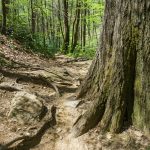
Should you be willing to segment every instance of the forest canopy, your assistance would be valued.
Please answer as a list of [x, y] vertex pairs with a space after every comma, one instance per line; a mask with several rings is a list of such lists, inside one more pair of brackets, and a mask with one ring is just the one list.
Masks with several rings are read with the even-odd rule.
[[62, 52], [66, 54], [70, 54], [76, 56], [76, 57], [81, 56], [85, 56], [91, 58], [95, 52], [97, 45], [99, 34], [99, 30], [102, 20], [104, 9], [104, 1], [102, 0], [41, 0], [5, 0], [7, 1], [2, 0], [2, 4], [0, 7], [0, 18], [1, 30], [5, 33], [22, 42], [28, 48], [34, 49], [36, 51], [48, 55], [52, 55], [57, 52]]

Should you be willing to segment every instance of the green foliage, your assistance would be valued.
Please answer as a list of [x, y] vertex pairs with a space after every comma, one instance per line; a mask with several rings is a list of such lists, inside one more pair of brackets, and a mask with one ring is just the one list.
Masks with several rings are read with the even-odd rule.
[[44, 46], [43, 39], [44, 38], [42, 34], [39, 33], [38, 35], [38, 33], [34, 35], [32, 34], [31, 33], [29, 30], [27, 32], [26, 28], [19, 28], [16, 30], [18, 31], [13, 34], [13, 38], [14, 38], [21, 42], [27, 49], [31, 49], [32, 51], [36, 53], [40, 53], [47, 57], [53, 57], [54, 55], [57, 51], [56, 52], [57, 47], [54, 46], [56, 45], [45, 44]]
[[[23, 43], [25, 47], [31, 49], [35, 52], [37, 52], [49, 57], [54, 55], [56, 53], [61, 50], [64, 43], [65, 28], [64, 23], [64, 8], [63, 3], [61, 0], [59, 5], [57, 0], [55, 3], [54, 0], [34, 0], [30, 1], [26, 0], [16, 0], [14, 1], [10, 1], [10, 4], [8, 6], [9, 10], [7, 16], [7, 29], [12, 28], [13, 32], [9, 35]], [[92, 58], [95, 52], [97, 46], [97, 42], [99, 30], [99, 27], [101, 23], [104, 10], [104, 0], [79, 0], [78, 2], [82, 5], [79, 7], [76, 6], [77, 1], [67, 0], [69, 8], [68, 11], [68, 16], [70, 31], [69, 35], [70, 41], [70, 47], [74, 40], [74, 36], [75, 32], [74, 33], [75, 26], [73, 26], [76, 20], [77, 20], [76, 15], [77, 10], [80, 9], [80, 20], [78, 30], [79, 34], [77, 40], [77, 45], [72, 55], [75, 57], [82, 57]], [[84, 34], [86, 37], [86, 43], [83, 47], [83, 36]], [[32, 31], [33, 23], [34, 18], [35, 19], [34, 28], [35, 32]], [[0, 14], [0, 22], [2, 22], [2, 14]], [[0, 5], [0, 10], [2, 9]], [[35, 14], [35, 17], [32, 15]], [[83, 25], [86, 24], [86, 27]], [[87, 30], [84, 32], [83, 30]]]
[[78, 45], [75, 50], [74, 53], [70, 53], [67, 55], [75, 58], [79, 58], [78, 57], [89, 59], [93, 59], [94, 54], [95, 56], [96, 47], [91, 47], [87, 46], [83, 48], [80, 48], [82, 47]]
[[150, 150], [150, 145], [145, 149], [146, 150]]

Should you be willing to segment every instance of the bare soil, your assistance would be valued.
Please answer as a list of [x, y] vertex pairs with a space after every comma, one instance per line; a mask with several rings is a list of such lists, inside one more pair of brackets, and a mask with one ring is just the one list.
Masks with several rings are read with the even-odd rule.
[[[43, 96], [43, 100], [44, 104], [48, 107], [54, 104], [57, 108], [57, 112], [56, 117], [57, 123], [55, 127], [49, 128], [43, 136], [40, 142], [34, 147], [29, 149], [40, 150], [117, 150], [146, 150], [150, 149], [150, 137], [146, 136], [140, 131], [131, 126], [130, 128], [126, 129], [120, 134], [114, 134], [108, 133], [104, 135], [100, 134], [100, 129], [98, 126], [82, 136], [77, 138], [73, 138], [71, 134], [71, 130], [74, 123], [80, 114], [85, 112], [91, 102], [87, 102], [81, 101], [80, 105], [77, 108], [74, 100], [76, 91], [80, 84], [80, 80], [84, 79], [85, 76], [92, 61], [91, 60], [83, 61], [67, 61], [73, 59], [63, 55], [56, 55], [54, 59], [47, 59], [36, 54], [25, 52], [23, 48], [15, 41], [9, 39], [5, 37], [0, 37], [4, 42], [0, 46], [0, 53], [4, 54], [11, 61], [17, 62], [18, 66], [16, 71], [29, 71], [32, 69], [29, 67], [21, 67], [20, 63], [21, 64], [25, 64], [27, 66], [37, 67], [36, 71], [40, 70], [40, 68], [48, 68], [46, 69], [56, 68], [56, 70], [59, 68], [66, 70], [71, 73], [72, 77], [75, 79], [81, 79], [79, 80], [72, 80], [72, 85], [65, 88], [60, 89], [61, 96], [59, 97], [55, 96], [55, 90], [45, 85], [24, 80], [18, 80], [18, 77], [12, 77], [14, 78], [3, 76], [0, 72], [0, 83], [6, 82], [11, 83], [16, 83], [20, 85], [24, 91], [32, 93], [37, 93]], [[16, 92], [16, 91], [11, 92], [6, 90], [0, 90], [0, 143], [4, 144], [14, 139], [23, 135], [32, 135], [40, 126], [41, 122], [31, 125], [20, 125], [7, 117], [7, 115], [10, 109], [10, 103]], [[12, 70], [15, 71], [14, 67]]]

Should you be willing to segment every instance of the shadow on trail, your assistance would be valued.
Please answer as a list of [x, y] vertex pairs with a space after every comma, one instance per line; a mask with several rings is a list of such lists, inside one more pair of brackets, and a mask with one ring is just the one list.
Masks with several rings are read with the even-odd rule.
[[51, 111], [52, 115], [52, 117], [48, 119], [47, 120], [40, 129], [34, 136], [29, 137], [25, 137], [20, 143], [15, 146], [11, 147], [8, 146], [11, 145], [15, 142], [12, 142], [12, 143], [5, 146], [3, 147], [5, 148], [0, 149], [1, 150], [29, 150], [34, 147], [38, 145], [40, 143], [43, 136], [49, 128], [55, 126], [56, 124], [56, 116], [55, 118], [56, 111], [56, 107], [53, 107]]

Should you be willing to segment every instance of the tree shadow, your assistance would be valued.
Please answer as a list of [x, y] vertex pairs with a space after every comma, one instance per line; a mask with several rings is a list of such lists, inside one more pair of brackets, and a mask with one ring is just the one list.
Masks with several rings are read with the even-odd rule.
[[46, 121], [40, 129], [34, 136], [28, 137], [27, 137], [17, 145], [9, 148], [3, 149], [1, 150], [29, 150], [34, 147], [40, 143], [43, 136], [49, 128], [54, 126], [55, 124], [56, 126], [56, 120], [55, 116], [56, 112], [56, 107], [53, 107], [51, 111], [52, 115], [52, 118]]

